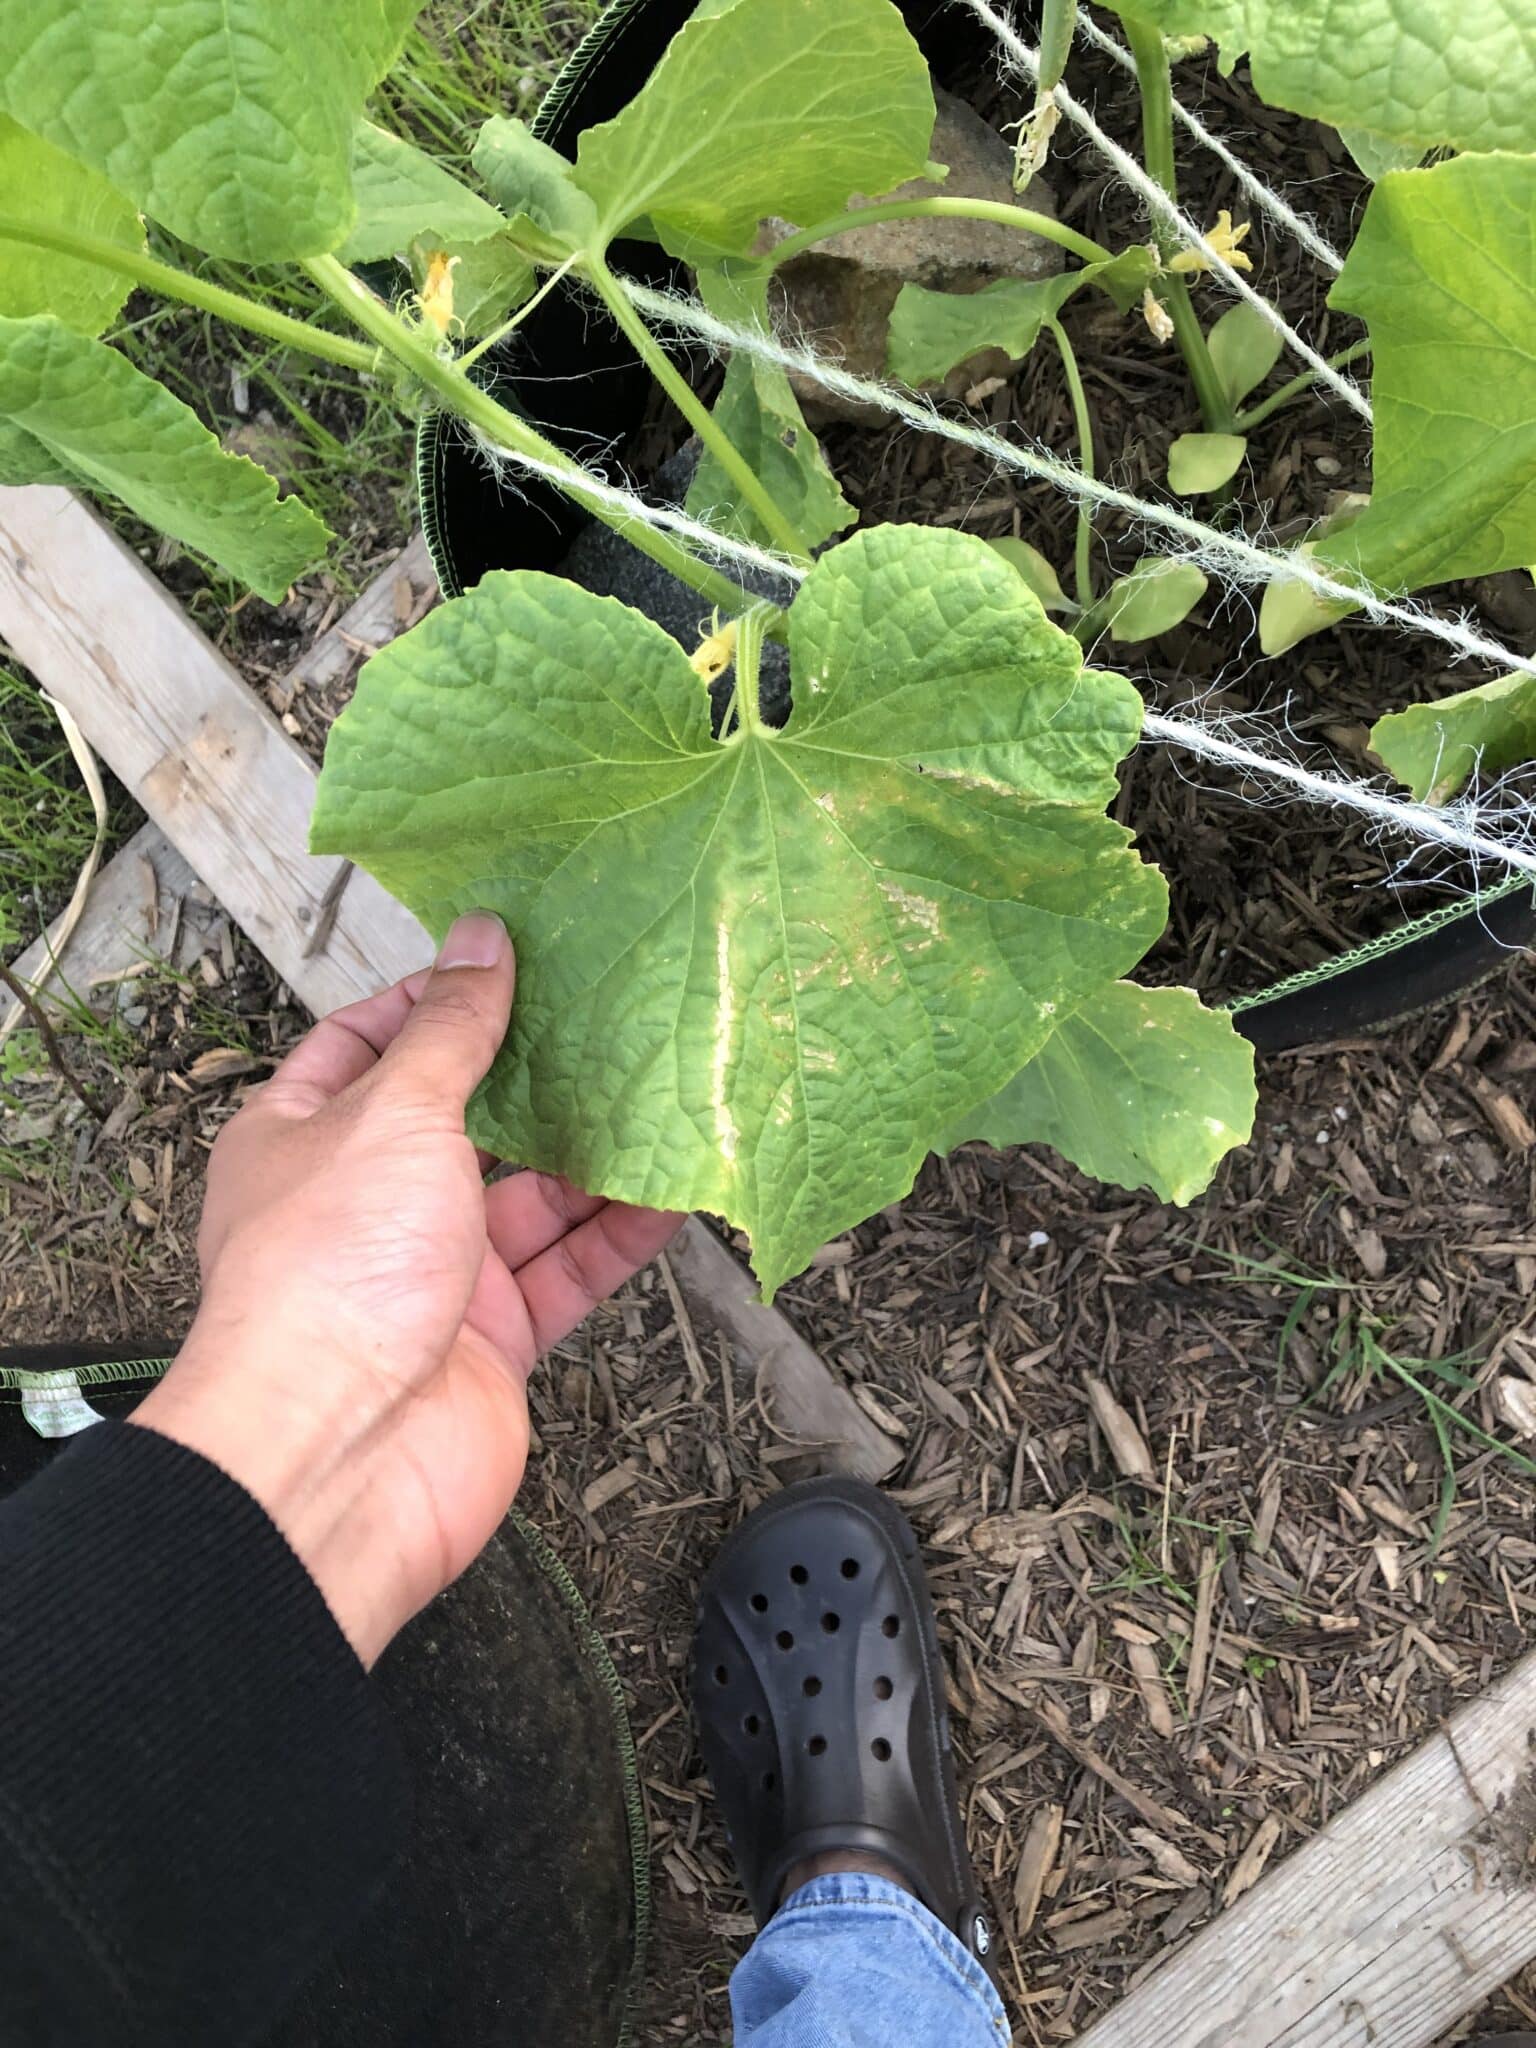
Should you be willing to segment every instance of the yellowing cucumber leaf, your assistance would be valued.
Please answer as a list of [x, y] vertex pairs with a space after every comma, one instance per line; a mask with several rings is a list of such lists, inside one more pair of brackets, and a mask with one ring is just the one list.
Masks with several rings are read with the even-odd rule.
[[1226, 394], [1236, 406], [1270, 374], [1283, 347], [1282, 336], [1254, 307], [1240, 300], [1214, 323], [1207, 338], [1212, 361]]
[[357, 221], [336, 255], [345, 263], [356, 264], [400, 254], [418, 239], [431, 239], [438, 248], [479, 242], [504, 231], [508, 223], [498, 208], [468, 188], [419, 148], [365, 120], [357, 125], [351, 170], [357, 206]]
[[1379, 719], [1369, 734], [1371, 749], [1396, 779], [1408, 786], [1416, 800], [1440, 804], [1456, 794], [1474, 774], [1488, 778], [1536, 758], [1536, 679], [1517, 673], [1431, 703], [1414, 705]]
[[890, 316], [887, 363], [891, 375], [914, 388], [940, 382], [952, 369], [984, 351], [998, 348], [1013, 359], [1028, 355], [1043, 325], [1085, 284], [1098, 284], [1124, 310], [1138, 302], [1157, 264], [1153, 251], [1136, 245], [1108, 261], [1038, 280], [1000, 279], [973, 293], [944, 292], [909, 283], [902, 287]]
[[645, 85], [617, 117], [583, 132], [577, 154], [576, 181], [595, 201], [603, 241], [644, 216], [653, 232], [685, 235], [698, 245], [725, 254], [748, 254], [763, 218], [773, 214], [807, 225], [840, 211], [855, 193], [877, 195], [924, 173], [936, 115], [927, 63], [890, 0], [724, 0], [698, 9], [676, 35]]
[[1391, 592], [1521, 566], [1536, 552], [1536, 237], [1536, 157], [1462, 156], [1426, 169], [1389, 174], [1374, 187], [1355, 243], [1329, 302], [1368, 321], [1372, 342], [1375, 430], [1371, 503], [1354, 523], [1318, 543], [1318, 559]]
[[1170, 488], [1181, 495], [1201, 495], [1218, 489], [1230, 481], [1241, 464], [1246, 450], [1246, 437], [1238, 434], [1204, 433], [1186, 433], [1177, 437], [1169, 446], [1167, 476]]
[[1188, 1203], [1206, 1187], [1223, 1156], [1250, 1136], [1256, 1103], [1252, 1049], [1225, 1013], [1204, 1008], [1192, 992], [1181, 989], [1146, 989], [1120, 981], [1094, 995], [1056, 1028], [1044, 1047], [1002, 1091], [958, 1120], [942, 1150], [976, 1138], [997, 1146], [1047, 1142], [1086, 1173], [1128, 1188], [1150, 1187], [1165, 1201]]
[[1218, 40], [1225, 71], [1247, 50], [1256, 90], [1267, 102], [1294, 112], [1427, 148], [1445, 143], [1463, 149], [1536, 151], [1536, 16], [1527, 0], [1291, 0], [1109, 0], [1116, 11], [1153, 22], [1169, 35], [1207, 34]]
[[1157, 636], [1181, 622], [1205, 594], [1209, 580], [1195, 564], [1163, 556], [1144, 556], [1127, 575], [1113, 583], [1102, 602], [1105, 618], [1113, 639], [1123, 643], [1134, 643]]
[[368, 96], [397, 55], [420, 0], [177, 0], [174, 5], [148, 5], [146, 0], [17, 0], [0, 7], [0, 105], [28, 129], [99, 170], [138, 207], [183, 239], [215, 255], [265, 262], [322, 252], [341, 242], [354, 222], [351, 170], [354, 133]]
[[279, 500], [275, 479], [246, 458], [227, 454], [190, 409], [111, 346], [75, 333], [49, 315], [25, 320], [0, 319], [0, 429], [0, 478], [7, 482], [72, 481], [108, 493], [151, 524], [227, 568], [275, 603], [295, 576], [321, 554], [330, 535], [321, 521], [296, 499]]
[[513, 117], [494, 117], [481, 127], [472, 155], [473, 167], [505, 214], [511, 218], [514, 234], [533, 229], [535, 237], [547, 238], [552, 254], [563, 255], [598, 244], [597, 215], [593, 201], [575, 182], [574, 167], [554, 149], [537, 138], [525, 123]]
[[[101, 175], [0, 114], [0, 211], [29, 224], [63, 228], [139, 252], [145, 245], [144, 225], [135, 208]], [[50, 312], [78, 332], [95, 336], [113, 322], [133, 288], [131, 280], [116, 271], [0, 236], [0, 314], [17, 319]]]
[[950, 531], [888, 526], [860, 533], [819, 558], [789, 612], [792, 714], [782, 731], [749, 724], [716, 742], [697, 675], [680, 647], [638, 613], [539, 572], [493, 573], [371, 660], [331, 737], [312, 833], [315, 848], [356, 857], [437, 931], [472, 903], [501, 910], [518, 944], [520, 987], [510, 1036], [471, 1112], [476, 1141], [616, 1198], [719, 1212], [749, 1232], [766, 1292], [804, 1266], [821, 1243], [906, 1191], [923, 1157], [973, 1102], [999, 1090], [1044, 1043], [1055, 1020], [1128, 968], [1162, 927], [1167, 892], [1103, 811], [1116, 792], [1115, 766], [1139, 731], [1141, 703], [1125, 680], [1083, 669], [1077, 643], [1050, 625], [1019, 577], [979, 540]]
[[986, 545], [1014, 567], [1047, 612], [1075, 613], [1079, 607], [1066, 594], [1052, 565], [1040, 551], [1021, 539], [1006, 536], [987, 540]]
[[[712, 415], [811, 549], [852, 525], [856, 516], [827, 463], [817, 437], [807, 425], [786, 373], [778, 366], [739, 349], [732, 354]], [[758, 263], [701, 265], [696, 273], [698, 289], [708, 311], [731, 324], [771, 332], [768, 308], [769, 266]], [[687, 496], [688, 512], [722, 530], [764, 546], [777, 546], [777, 537], [767, 532], [752, 507], [742, 502], [732, 480], [706, 446]]]
[[[1318, 631], [1323, 630], [1350, 615], [1357, 608], [1351, 603], [1329, 599], [1314, 592], [1304, 581], [1286, 578], [1265, 585], [1259, 608], [1259, 638], [1262, 654], [1274, 657]], [[1323, 520], [1316, 522], [1294, 552], [1305, 563], [1315, 563], [1320, 540], [1341, 533], [1363, 515], [1370, 501], [1366, 494], [1348, 493]]]

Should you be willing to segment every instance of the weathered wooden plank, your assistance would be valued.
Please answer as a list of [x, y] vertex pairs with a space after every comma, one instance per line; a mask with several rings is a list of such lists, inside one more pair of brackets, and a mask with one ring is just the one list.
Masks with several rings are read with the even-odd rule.
[[90, 741], [170, 840], [190, 855], [203, 880], [309, 1008], [320, 1014], [397, 979], [429, 957], [430, 947], [418, 923], [365, 873], [347, 876], [327, 942], [310, 953], [309, 940], [343, 864], [305, 852], [315, 781], [314, 767], [176, 602], [94, 513], [65, 490], [40, 486], [0, 490], [0, 632], [22, 662], [71, 710]]
[[676, 1279], [695, 1311], [722, 1329], [754, 1371], [769, 1415], [778, 1427], [806, 1446], [808, 1457], [822, 1470], [843, 1472], [874, 1481], [887, 1476], [899, 1461], [899, 1448], [873, 1422], [782, 1314], [761, 1302], [752, 1278], [715, 1234], [696, 1217], [687, 1222], [668, 1253]]
[[1418, 2048], [1424, 2048], [1536, 1955], [1536, 1656], [1529, 1656], [1384, 1777], [1078, 2039], [1078, 2048]]
[[50, 976], [42, 998], [55, 1005], [71, 1000], [86, 1001], [104, 977], [116, 979], [142, 961], [168, 957], [169, 947], [183, 935], [185, 901], [198, 880], [187, 862], [154, 825], [144, 825], [96, 875], [79, 924], [60, 954], [53, 953], [59, 920], [10, 964], [17, 979], [30, 989], [46, 975]]

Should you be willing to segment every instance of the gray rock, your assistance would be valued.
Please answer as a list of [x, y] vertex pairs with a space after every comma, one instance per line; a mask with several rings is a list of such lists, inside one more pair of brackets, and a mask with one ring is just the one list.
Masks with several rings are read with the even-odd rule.
[[[709, 605], [695, 590], [662, 568], [630, 542], [595, 520], [581, 531], [560, 567], [560, 572], [594, 594], [612, 596], [636, 608], [666, 631], [691, 657], [709, 630]], [[772, 641], [763, 647], [759, 676], [760, 707], [768, 724], [783, 725], [789, 713], [789, 674], [787, 649]], [[681, 506], [699, 461], [699, 443], [692, 439], [658, 471], [647, 496], [662, 505]], [[756, 595], [787, 606], [794, 595], [793, 586], [785, 579], [753, 571], [733, 561], [726, 572]], [[734, 683], [729, 670], [710, 687], [710, 698], [717, 732]]]
[[[972, 291], [1009, 276], [1031, 281], [1056, 274], [1063, 267], [1063, 250], [1046, 239], [993, 223], [955, 218], [918, 218], [852, 230], [787, 262], [776, 276], [776, 313], [786, 327], [860, 376], [884, 375], [890, 315], [902, 285], [912, 283], [939, 290]], [[1054, 198], [1038, 176], [1019, 200], [1012, 187], [1012, 154], [1007, 143], [965, 101], [937, 90], [938, 116], [931, 153], [950, 168], [944, 183], [913, 179], [885, 197], [963, 196], [1025, 205], [1054, 217]], [[791, 377], [803, 409], [812, 425], [836, 418], [875, 425], [884, 414], [833, 395], [806, 379]], [[1018, 365], [999, 350], [990, 350], [952, 372], [944, 387], [950, 396], [960, 395], [982, 376], [1006, 373]], [[768, 222], [758, 246], [768, 250], [792, 232], [791, 223]]]

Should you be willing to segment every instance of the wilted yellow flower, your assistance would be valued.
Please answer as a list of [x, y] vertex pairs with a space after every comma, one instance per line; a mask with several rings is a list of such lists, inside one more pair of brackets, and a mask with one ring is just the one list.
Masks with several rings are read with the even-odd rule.
[[[1249, 257], [1241, 251], [1240, 246], [1250, 232], [1251, 222], [1245, 222], [1234, 228], [1229, 210], [1221, 209], [1214, 226], [1208, 230], [1205, 239], [1212, 251], [1234, 269], [1251, 271], [1253, 266]], [[1187, 274], [1206, 273], [1214, 267], [1211, 256], [1204, 248], [1192, 248], [1181, 251], [1170, 259], [1167, 267], [1172, 271]]]
[[739, 621], [733, 619], [720, 627], [717, 613], [711, 622], [712, 630], [689, 658], [691, 667], [706, 684], [711, 683], [721, 675], [734, 659], [737, 645]]
[[419, 305], [423, 321], [432, 327], [440, 338], [446, 338], [454, 319], [454, 290], [452, 273], [461, 258], [437, 250], [431, 256], [425, 281], [419, 296]]
[[1174, 337], [1175, 329], [1172, 319], [1149, 285], [1144, 292], [1141, 305], [1142, 313], [1147, 326], [1154, 339], [1160, 344], [1165, 344]]

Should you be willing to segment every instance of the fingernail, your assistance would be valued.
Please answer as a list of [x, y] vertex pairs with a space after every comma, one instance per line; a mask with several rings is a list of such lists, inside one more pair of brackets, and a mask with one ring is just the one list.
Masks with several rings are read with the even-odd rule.
[[463, 967], [488, 968], [498, 964], [508, 944], [508, 936], [502, 920], [493, 912], [478, 909], [457, 919], [448, 932], [438, 953], [436, 965], [439, 969], [454, 969]]

